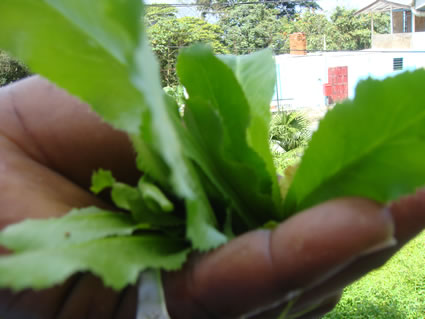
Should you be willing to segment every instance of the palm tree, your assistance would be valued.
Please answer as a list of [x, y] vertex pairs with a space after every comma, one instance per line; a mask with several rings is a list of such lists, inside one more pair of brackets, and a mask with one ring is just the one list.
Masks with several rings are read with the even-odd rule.
[[310, 124], [303, 114], [295, 111], [291, 111], [289, 112], [284, 112], [277, 114], [272, 117], [270, 128], [270, 142], [278, 145], [286, 152], [287, 152], [306, 145], [308, 140], [310, 136], [310, 133], [308, 128]]
[[286, 168], [297, 163], [302, 155], [305, 147], [307, 144], [311, 134], [309, 128], [310, 122], [299, 112], [292, 111], [288, 112], [284, 112], [274, 115], [273, 116], [271, 121], [269, 139], [273, 154], [275, 165], [281, 175]]

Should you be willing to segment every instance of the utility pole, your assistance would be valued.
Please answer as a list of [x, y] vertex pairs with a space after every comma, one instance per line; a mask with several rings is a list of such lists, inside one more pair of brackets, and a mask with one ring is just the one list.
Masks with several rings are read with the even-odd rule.
[[373, 43], [374, 27], [374, 19], [373, 12], [370, 13], [371, 17], [371, 46], [373, 49]]

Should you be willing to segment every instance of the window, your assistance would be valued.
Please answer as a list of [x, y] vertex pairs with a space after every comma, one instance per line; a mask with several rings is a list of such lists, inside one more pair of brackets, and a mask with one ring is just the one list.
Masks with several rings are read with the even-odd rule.
[[394, 58], [393, 61], [393, 70], [395, 71], [399, 70], [403, 70], [403, 58]]

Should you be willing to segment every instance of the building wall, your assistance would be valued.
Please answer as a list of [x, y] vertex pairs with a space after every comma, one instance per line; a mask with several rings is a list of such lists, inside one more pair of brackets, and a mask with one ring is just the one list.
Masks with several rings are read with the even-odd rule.
[[[323, 85], [328, 83], [328, 68], [333, 67], [348, 66], [348, 92], [349, 98], [353, 98], [355, 94], [355, 89], [359, 81], [371, 77], [378, 79], [382, 79], [388, 76], [392, 76], [403, 71], [393, 71], [393, 66], [394, 58], [403, 58], [403, 70], [413, 70], [419, 68], [425, 68], [425, 53], [407, 52], [374, 52], [361, 51], [357, 52], [326, 53], [314, 55], [301, 56], [281, 55], [275, 57], [277, 68], [278, 78], [277, 93], [272, 104], [277, 105], [284, 109], [297, 109], [319, 107], [325, 105], [325, 98]], [[279, 95], [279, 101], [276, 100]]]
[[406, 33], [384, 34], [374, 34], [372, 40], [372, 49], [404, 49], [421, 50], [425, 50], [425, 32], [416, 32], [412, 33]]
[[412, 33], [396, 33], [392, 34], [374, 34], [372, 38], [372, 49], [390, 49], [394, 48], [401, 49], [410, 49], [412, 40]]

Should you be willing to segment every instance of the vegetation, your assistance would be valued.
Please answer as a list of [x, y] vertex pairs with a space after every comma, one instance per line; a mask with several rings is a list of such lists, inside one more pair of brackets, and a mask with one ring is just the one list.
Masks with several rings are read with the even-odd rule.
[[[273, 9], [277, 10], [277, 17], [280, 18], [285, 16], [291, 18], [305, 9], [320, 9], [320, 7], [316, 1], [275, 1], [259, 0], [258, 2], [265, 5], [269, 9]], [[210, 13], [214, 14], [215, 10], [225, 10], [228, 8], [236, 7], [242, 2], [246, 2], [243, 0], [197, 0], [196, 2], [201, 5], [200, 8], [204, 15]]]
[[153, 50], [159, 60], [162, 83], [163, 87], [174, 87], [178, 85], [178, 81], [176, 71], [176, 61], [179, 50], [192, 44], [199, 42], [207, 43], [213, 48], [215, 53], [219, 54], [223, 54], [228, 52], [221, 39], [223, 32], [219, 25], [209, 23], [200, 18], [190, 17], [177, 18], [176, 14], [177, 10], [173, 7], [165, 5], [158, 7], [148, 7], [145, 18], [146, 22], [148, 26], [147, 31]]
[[[168, 5], [147, 7], [145, 19], [148, 26], [147, 31], [153, 49], [160, 62], [162, 83], [164, 87], [175, 87], [179, 83], [176, 73], [176, 57], [181, 48], [197, 42], [209, 43], [217, 54], [247, 54], [265, 48], [272, 48], [276, 55], [289, 52], [289, 35], [295, 32], [304, 32], [307, 36], [307, 47], [308, 51], [335, 50], [359, 50], [369, 48], [371, 43], [370, 16], [366, 15], [355, 16], [355, 10], [349, 10], [339, 7], [335, 10], [329, 18], [320, 12], [315, 1], [305, 2], [301, 6], [290, 3], [272, 4], [260, 1], [256, 4], [237, 5], [237, 1], [205, 1], [210, 13], [214, 12], [214, 23], [207, 22], [204, 18], [189, 17], [177, 18], [177, 8]], [[374, 20], [376, 33], [384, 33], [388, 31], [390, 20], [388, 14], [376, 14]], [[219, 12], [214, 5], [221, 5]]]
[[[53, 2], [39, 2], [35, 11], [25, 16], [31, 23], [16, 24], [14, 19], [22, 10], [22, 3], [4, 0], [0, 5], [0, 45], [29, 62], [50, 79], [91, 105], [105, 121], [129, 134], [138, 153], [137, 165], [145, 173], [136, 186], [123, 184], [115, 180], [110, 172], [99, 170], [93, 177], [92, 191], [96, 193], [111, 187], [111, 196], [116, 206], [130, 213], [120, 214], [95, 208], [75, 210], [59, 219], [30, 220], [3, 230], [0, 237], [0, 244], [19, 253], [0, 257], [0, 286], [20, 290], [28, 288], [40, 289], [55, 285], [76, 272], [90, 271], [103, 278], [105, 285], [119, 290], [137, 281], [139, 273], [145, 269], [179, 270], [191, 251], [207, 251], [225, 243], [235, 235], [280, 221], [304, 209], [330, 199], [345, 196], [362, 196], [384, 203], [408, 193], [423, 185], [425, 178], [424, 104], [425, 96], [418, 94], [425, 80], [425, 71], [421, 70], [381, 81], [367, 80], [358, 85], [355, 100], [339, 104], [327, 114], [310, 143], [285, 198], [281, 197], [269, 148], [269, 104], [275, 88], [275, 66], [271, 52], [266, 50], [247, 56], [217, 57], [210, 48], [200, 45], [183, 50], [178, 60], [177, 70], [189, 97], [183, 120], [178, 116], [175, 102], [165, 95], [159, 79], [159, 69], [153, 54], [146, 45], [140, 22], [141, 2], [109, 2], [117, 10], [114, 15], [104, 13], [93, 1], [84, 5], [64, 2], [63, 10], [53, 10]], [[287, 114], [276, 120], [278, 134], [274, 139], [286, 148], [299, 147], [300, 120]], [[415, 264], [417, 273], [407, 280], [423, 279], [423, 255]], [[422, 296], [418, 303], [416, 314], [424, 313]], [[414, 281], [414, 289], [423, 289], [423, 281]], [[396, 290], [400, 277], [385, 290]], [[162, 22], [152, 19], [151, 29]], [[166, 21], [176, 19], [168, 11]], [[93, 50], [95, 40], [99, 43], [100, 50]], [[96, 81], [87, 76], [87, 67]], [[69, 37], [62, 37], [64, 31], [69, 32]], [[374, 119], [372, 125], [365, 118]], [[52, 45], [63, 50], [52, 50]]]
[[342, 299], [335, 309], [323, 318], [326, 319], [339, 319], [341, 318], [350, 319], [413, 319], [424, 318], [425, 312], [425, 269], [424, 265], [425, 255], [424, 243], [425, 239], [425, 231], [414, 240], [409, 243], [384, 266], [368, 275], [352, 285], [346, 288]]
[[[296, 32], [304, 32], [307, 36], [307, 47], [308, 51], [325, 50], [358, 50], [370, 47], [371, 42], [370, 17], [366, 15], [354, 16], [355, 11], [338, 7], [329, 18], [322, 14], [316, 1], [273, 3], [259, 1], [260, 4], [236, 5], [240, 1], [218, 0], [198, 0], [216, 17], [217, 23], [209, 23], [205, 19], [193, 17], [177, 18], [177, 8], [167, 5], [146, 7], [145, 21], [148, 26], [147, 33], [154, 51], [159, 60], [161, 71], [162, 86], [175, 88], [179, 83], [176, 73], [176, 58], [180, 48], [185, 47], [197, 42], [209, 43], [217, 54], [245, 54], [269, 47], [273, 49], [276, 54], [289, 52], [289, 34]], [[0, 86], [7, 84], [27, 76], [29, 72], [26, 66], [0, 51]], [[375, 33], [383, 33], [389, 30], [389, 16], [384, 14], [374, 15]], [[217, 5], [221, 8], [218, 12]]]
[[247, 54], [265, 48], [271, 47], [275, 52], [280, 50], [285, 46], [286, 40], [282, 33], [282, 20], [277, 19], [279, 12], [277, 9], [269, 8], [264, 4], [258, 5], [251, 4], [232, 7], [224, 11], [219, 20], [219, 24], [223, 32], [223, 39], [224, 43], [233, 54]]
[[30, 73], [27, 67], [23, 64], [17, 60], [12, 58], [4, 52], [0, 50], [0, 86], [3, 86], [23, 78], [28, 76]]
[[301, 157], [310, 137], [309, 123], [302, 113], [294, 111], [289, 112], [284, 112], [273, 115], [270, 126], [270, 141], [274, 159], [274, 162], [277, 169], [278, 173], [282, 175], [285, 168], [298, 162]]

